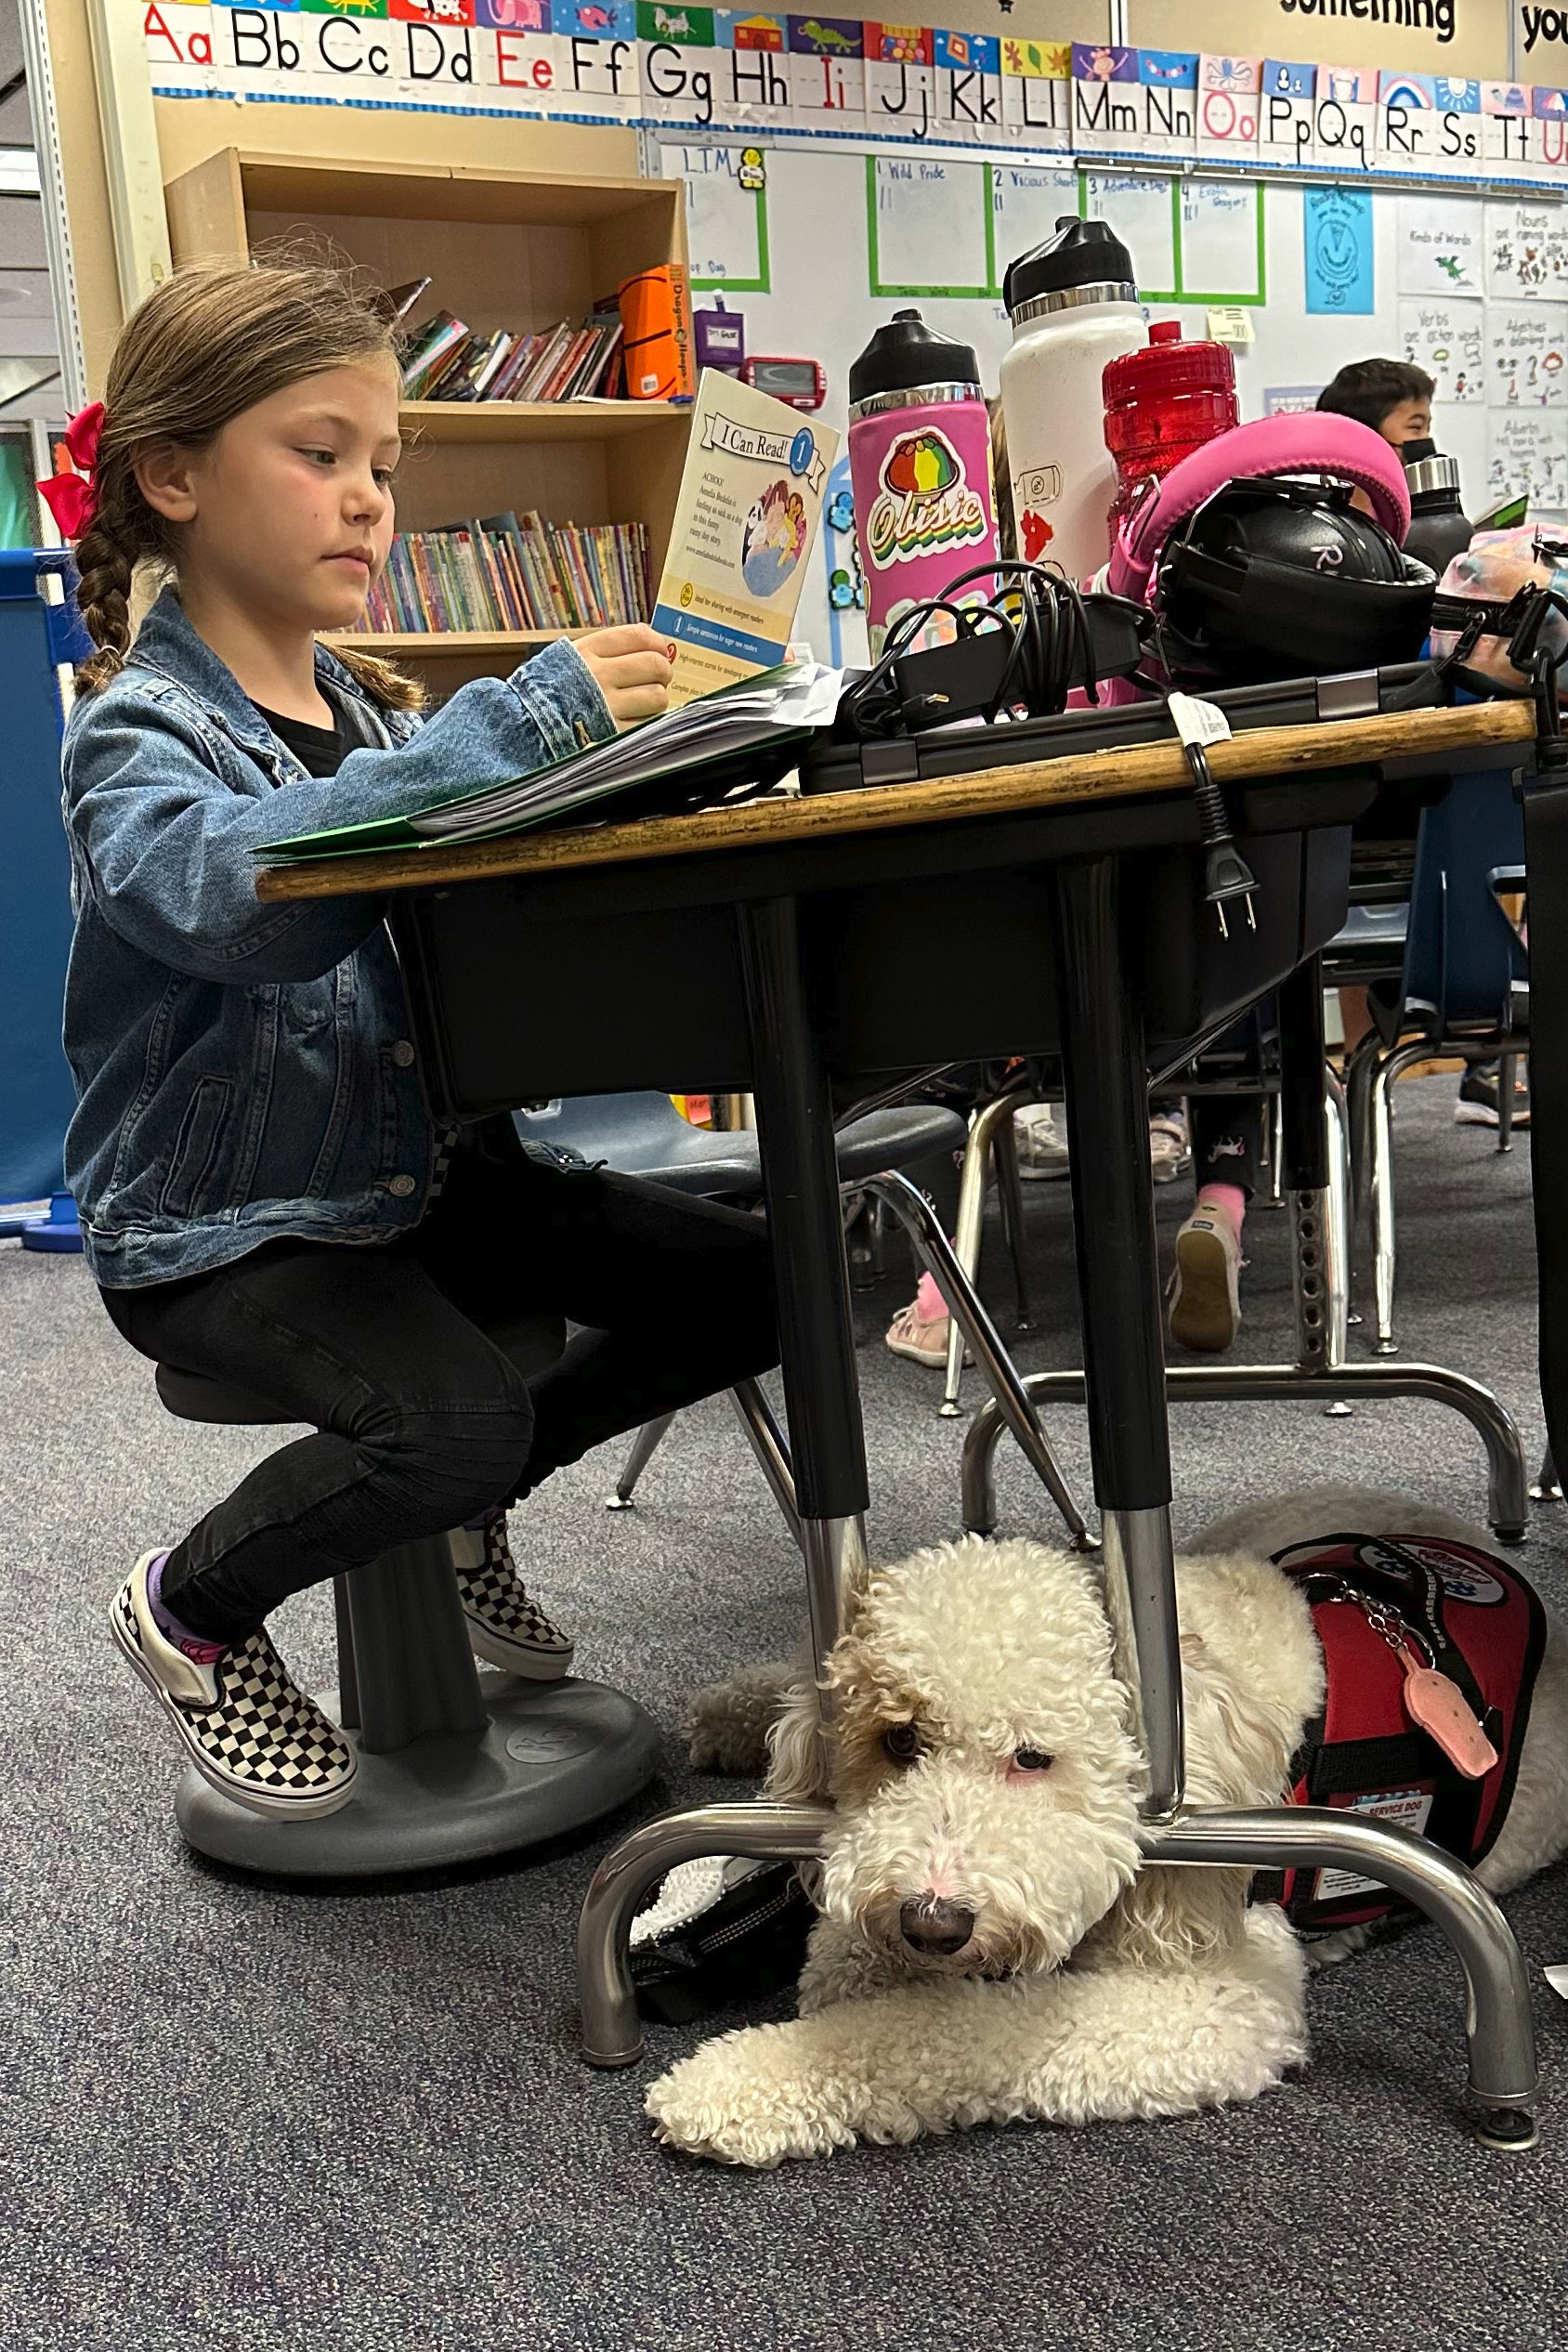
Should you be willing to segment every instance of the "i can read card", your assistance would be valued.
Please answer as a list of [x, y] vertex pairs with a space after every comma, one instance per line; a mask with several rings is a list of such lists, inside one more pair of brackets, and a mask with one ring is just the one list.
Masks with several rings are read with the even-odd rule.
[[672, 675], [672, 702], [677, 705], [784, 661], [840, 436], [818, 421], [722, 372], [707, 369], [699, 378], [691, 438], [652, 623], [677, 646]]

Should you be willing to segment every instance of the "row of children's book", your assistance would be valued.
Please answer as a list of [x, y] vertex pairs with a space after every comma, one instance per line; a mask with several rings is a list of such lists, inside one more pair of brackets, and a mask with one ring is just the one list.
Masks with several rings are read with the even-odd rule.
[[395, 537], [385, 569], [368, 597], [361, 631], [372, 633], [534, 630], [587, 628], [646, 621], [650, 613], [647, 530], [642, 523], [583, 526], [549, 523], [531, 511], [520, 519], [511, 513]]
[[560, 401], [588, 398], [618, 398], [623, 393], [622, 325], [618, 307], [592, 312], [581, 327], [565, 320], [541, 333], [474, 333], [450, 311], [441, 310], [421, 327], [406, 347], [402, 359], [402, 396], [407, 400], [477, 401], [481, 400]]

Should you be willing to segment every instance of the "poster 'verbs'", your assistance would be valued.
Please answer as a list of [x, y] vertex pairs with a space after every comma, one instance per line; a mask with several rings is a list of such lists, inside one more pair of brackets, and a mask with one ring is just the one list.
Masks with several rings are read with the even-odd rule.
[[699, 379], [692, 435], [652, 623], [676, 645], [671, 699], [676, 705], [784, 660], [839, 438], [835, 431], [724, 373], [709, 370]]

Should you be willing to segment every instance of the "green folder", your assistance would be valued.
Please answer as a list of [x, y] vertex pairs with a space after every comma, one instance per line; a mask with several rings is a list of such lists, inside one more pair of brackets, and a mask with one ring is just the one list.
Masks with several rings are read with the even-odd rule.
[[[660, 807], [718, 798], [750, 782], [769, 785], [784, 770], [772, 760], [758, 762], [757, 752], [788, 751], [823, 723], [764, 716], [727, 724], [725, 709], [738, 698], [791, 689], [791, 700], [798, 700], [804, 672], [798, 664], [764, 672], [719, 689], [538, 770], [433, 801], [419, 810], [288, 838], [255, 850], [257, 859], [283, 862], [445, 844], [530, 830], [585, 814], [608, 800], [619, 803], [616, 815], [648, 814]], [[486, 821], [485, 804], [499, 803], [523, 786], [529, 788], [528, 811]], [[467, 809], [472, 820], [447, 824], [434, 834], [422, 820]], [[833, 680], [831, 698], [836, 704], [836, 674], [813, 666], [816, 677]]]

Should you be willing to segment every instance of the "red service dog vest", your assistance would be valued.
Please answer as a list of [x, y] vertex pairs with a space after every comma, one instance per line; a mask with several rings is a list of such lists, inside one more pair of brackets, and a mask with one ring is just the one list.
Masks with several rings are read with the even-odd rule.
[[[1347, 1810], [1413, 1830], [1470, 1866], [1483, 1860], [1503, 1826], [1513, 1788], [1546, 1630], [1543, 1608], [1534, 1589], [1505, 1560], [1448, 1538], [1350, 1535], [1323, 1537], [1274, 1554], [1275, 1563], [1304, 1588], [1324, 1654], [1327, 1688], [1324, 1710], [1308, 1727], [1292, 1767], [1292, 1802]], [[1257, 1880], [1254, 1894], [1280, 1901], [1297, 1927], [1319, 1933], [1411, 1912], [1413, 1906], [1353, 1871], [1301, 1869]], [[1406, 1703], [1406, 1659], [1448, 1677], [1482, 1726], [1498, 1759], [1481, 1778], [1468, 1778], [1412, 1717]]]

